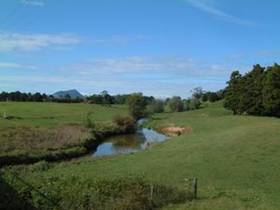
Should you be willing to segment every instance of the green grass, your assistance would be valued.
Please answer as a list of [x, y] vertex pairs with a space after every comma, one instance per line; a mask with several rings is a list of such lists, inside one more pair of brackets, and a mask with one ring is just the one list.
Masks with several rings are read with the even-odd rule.
[[[45, 103], [23, 102], [0, 102], [0, 109], [0, 166], [2, 162], [17, 163], [23, 162], [27, 159], [33, 159], [32, 162], [43, 159], [50, 155], [58, 159], [65, 156], [76, 156], [81, 153], [86, 153], [80, 145], [88, 139], [92, 139], [92, 131], [85, 127], [88, 117], [96, 124], [111, 122], [116, 115], [127, 115], [127, 108], [124, 106], [106, 106], [87, 104]], [[4, 112], [11, 119], [3, 119]]]
[[0, 115], [2, 116], [5, 111], [8, 116], [18, 117], [22, 119], [6, 120], [0, 118], [0, 127], [21, 126], [35, 126], [52, 127], [56, 126], [60, 124], [69, 124], [73, 123], [77, 124], [83, 124], [87, 117], [88, 113], [90, 113], [90, 118], [95, 121], [111, 121], [116, 114], [126, 114], [127, 110], [125, 106], [120, 106], [116, 105], [110, 106], [105, 106], [79, 103], [75, 104], [71, 103], [47, 103], [25, 102], [0, 102]]
[[140, 175], [144, 174], [147, 179], [153, 182], [183, 188], [184, 178], [197, 177], [199, 181], [199, 199], [189, 203], [166, 207], [166, 209], [237, 209], [280, 209], [280, 198], [279, 179], [280, 169], [279, 165], [280, 159], [280, 120], [275, 118], [244, 116], [234, 116], [222, 108], [221, 103], [217, 103], [200, 110], [180, 113], [165, 113], [155, 115], [149, 125], [155, 127], [172, 124], [192, 127], [192, 133], [179, 136], [144, 151], [129, 155], [123, 155], [97, 159], [85, 158], [74, 161], [55, 164], [47, 170], [35, 170], [31, 167], [24, 167], [20, 174], [27, 180], [37, 186], [41, 185], [40, 180], [56, 176], [67, 178], [74, 176], [94, 180], [98, 178], [124, 177], [130, 174]]

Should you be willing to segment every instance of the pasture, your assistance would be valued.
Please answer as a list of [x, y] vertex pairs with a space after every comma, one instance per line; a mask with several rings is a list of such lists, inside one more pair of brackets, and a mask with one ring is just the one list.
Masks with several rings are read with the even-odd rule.
[[[156, 128], [171, 125], [183, 126], [192, 128], [192, 132], [171, 139], [146, 150], [133, 154], [94, 159], [87, 157], [72, 161], [53, 164], [47, 164], [47, 167], [29, 166], [23, 166], [15, 168], [22, 177], [33, 185], [48, 191], [47, 186], [42, 186], [43, 180], [62, 177], [66, 180], [71, 180], [75, 177], [76, 181], [85, 179], [94, 181], [99, 178], [111, 179], [125, 177], [131, 175], [143, 175], [151, 182], [184, 189], [184, 178], [197, 177], [199, 181], [198, 200], [181, 204], [165, 207], [165, 209], [260, 209], [280, 209], [280, 203], [279, 177], [280, 171], [279, 164], [280, 158], [279, 154], [280, 148], [280, 120], [276, 118], [245, 116], [235, 116], [223, 108], [221, 102], [209, 104], [203, 109], [188, 112], [155, 114], [146, 125]], [[73, 118], [69, 116], [68, 120]]]
[[85, 139], [91, 138], [90, 128], [89, 130], [86, 125], [88, 119], [95, 123], [104, 123], [111, 122], [116, 115], [127, 115], [127, 110], [125, 106], [116, 106], [118, 105], [106, 106], [78, 103], [77, 104], [59, 103], [19, 102], [0, 102], [0, 146], [0, 156], [11, 156], [16, 157], [20, 156], [24, 158], [26, 156], [44, 156], [53, 152], [62, 152], [60, 150], [73, 149], [67, 152], [74, 152], [73, 147], [77, 153], [81, 153], [81, 148], [78, 148]]

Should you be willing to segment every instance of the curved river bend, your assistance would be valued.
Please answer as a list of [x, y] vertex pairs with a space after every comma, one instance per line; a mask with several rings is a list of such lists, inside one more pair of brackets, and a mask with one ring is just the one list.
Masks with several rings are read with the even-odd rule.
[[145, 128], [141, 128], [140, 126], [144, 121], [143, 119], [138, 121], [138, 127], [139, 127], [136, 133], [134, 134], [122, 135], [114, 136], [107, 138], [104, 142], [100, 144], [97, 148], [92, 154], [93, 157], [108, 156], [116, 155], [121, 154], [126, 154], [133, 153], [146, 148], [151, 144], [156, 143], [162, 142], [168, 139], [169, 138], [165, 135], [160, 133], [152, 129]]

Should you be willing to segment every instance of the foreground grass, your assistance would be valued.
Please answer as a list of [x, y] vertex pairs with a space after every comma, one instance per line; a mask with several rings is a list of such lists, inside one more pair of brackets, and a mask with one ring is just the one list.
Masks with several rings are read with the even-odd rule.
[[144, 174], [147, 179], [155, 183], [174, 186], [180, 188], [184, 188], [184, 178], [197, 177], [199, 181], [199, 199], [195, 201], [184, 204], [168, 206], [166, 209], [270, 209], [280, 209], [279, 170], [278, 166], [280, 159], [279, 153], [280, 149], [280, 120], [275, 118], [243, 116], [234, 116], [222, 108], [220, 103], [196, 111], [180, 113], [167, 113], [155, 115], [149, 126], [158, 127], [171, 124], [192, 127], [192, 133], [173, 138], [148, 150], [129, 155], [122, 155], [114, 157], [95, 159], [85, 158], [80, 160], [52, 165], [51, 167], [43, 170], [30, 166], [16, 169], [28, 181], [36, 186], [40, 186], [41, 180], [58, 176], [70, 180], [72, 176], [94, 180], [100, 178], [124, 177], [128, 175], [135, 175]]

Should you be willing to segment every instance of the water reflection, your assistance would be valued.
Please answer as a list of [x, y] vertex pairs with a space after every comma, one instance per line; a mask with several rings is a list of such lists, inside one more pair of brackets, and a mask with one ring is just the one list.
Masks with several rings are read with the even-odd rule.
[[168, 137], [152, 129], [143, 128], [139, 128], [136, 134], [124, 135], [117, 136], [111, 137], [107, 139], [101, 144], [97, 147], [96, 151], [94, 151], [92, 155], [95, 157], [102, 156], [133, 153], [134, 152], [145, 149], [148, 146], [153, 143], [165, 141]]

